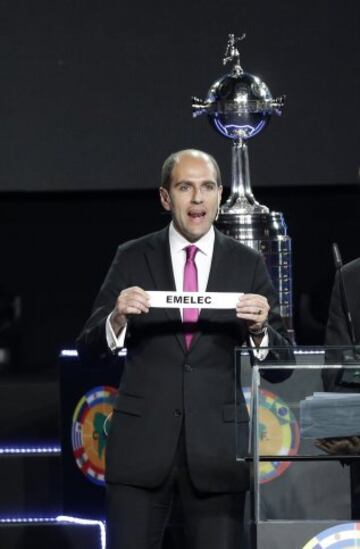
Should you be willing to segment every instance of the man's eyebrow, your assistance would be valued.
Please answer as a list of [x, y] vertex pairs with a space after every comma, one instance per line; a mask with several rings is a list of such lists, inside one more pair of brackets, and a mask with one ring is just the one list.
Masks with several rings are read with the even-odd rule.
[[[177, 182], [176, 182], [174, 186], [176, 187], [183, 184], [194, 185], [194, 183], [193, 181], [184, 179]], [[217, 182], [214, 180], [205, 180], [201, 182], [201, 185], [205, 185], [209, 184], [216, 185], [217, 187]]]
[[194, 183], [189, 180], [181, 180], [177, 182], [176, 181], [175, 186], [178, 186], [183, 184], [187, 184], [194, 185], [192, 184]]

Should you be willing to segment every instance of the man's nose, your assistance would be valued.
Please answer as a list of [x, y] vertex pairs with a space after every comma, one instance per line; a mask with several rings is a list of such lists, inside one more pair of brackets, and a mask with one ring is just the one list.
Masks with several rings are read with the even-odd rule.
[[192, 201], [192, 202], [197, 203], [201, 203], [203, 200], [202, 192], [200, 188], [194, 188], [193, 192]]

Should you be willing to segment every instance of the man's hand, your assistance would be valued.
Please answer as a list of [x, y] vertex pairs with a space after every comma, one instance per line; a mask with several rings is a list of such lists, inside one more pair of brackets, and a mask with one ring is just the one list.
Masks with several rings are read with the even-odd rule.
[[331, 455], [360, 455], [360, 437], [354, 436], [353, 437], [335, 438], [330, 438], [320, 439], [315, 442], [315, 446], [320, 449]]
[[252, 336], [256, 345], [260, 344], [263, 336], [261, 332], [266, 326], [268, 315], [270, 308], [266, 297], [256, 294], [243, 294], [239, 299], [236, 308], [236, 317], [246, 320], [249, 332]]
[[130, 287], [124, 290], [119, 294], [113, 312], [111, 313], [110, 320], [111, 325], [116, 335], [125, 327], [129, 316], [142, 314], [144, 313], [148, 313], [149, 309], [149, 296], [142, 288], [134, 286], [136, 287]]

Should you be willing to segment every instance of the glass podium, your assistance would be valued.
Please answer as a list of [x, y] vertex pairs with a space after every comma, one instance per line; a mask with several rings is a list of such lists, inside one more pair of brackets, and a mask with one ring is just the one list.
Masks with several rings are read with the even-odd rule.
[[251, 479], [249, 523], [250, 527], [250, 546], [255, 549], [320, 549], [324, 547], [334, 549], [360, 547], [360, 353], [357, 347], [318, 347], [270, 348], [262, 351], [266, 357], [255, 356], [254, 349], [242, 348], [235, 349], [235, 400], [237, 409], [246, 406], [249, 416], [248, 440], [244, 441], [244, 427], [236, 419], [241, 413], [235, 414], [235, 435], [236, 461], [250, 463]]

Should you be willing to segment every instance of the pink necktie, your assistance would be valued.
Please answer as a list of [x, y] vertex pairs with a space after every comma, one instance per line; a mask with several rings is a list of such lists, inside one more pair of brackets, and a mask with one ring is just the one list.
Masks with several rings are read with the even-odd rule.
[[[194, 292], [198, 291], [198, 286], [197, 269], [195, 261], [195, 257], [198, 249], [195, 245], [190, 245], [185, 248], [186, 254], [186, 261], [185, 265], [184, 272], [183, 288], [184, 292]], [[188, 308], [183, 310], [183, 323], [196, 323], [198, 319], [199, 315], [199, 309]], [[185, 333], [185, 340], [186, 348], [189, 349], [193, 337], [193, 333]]]

